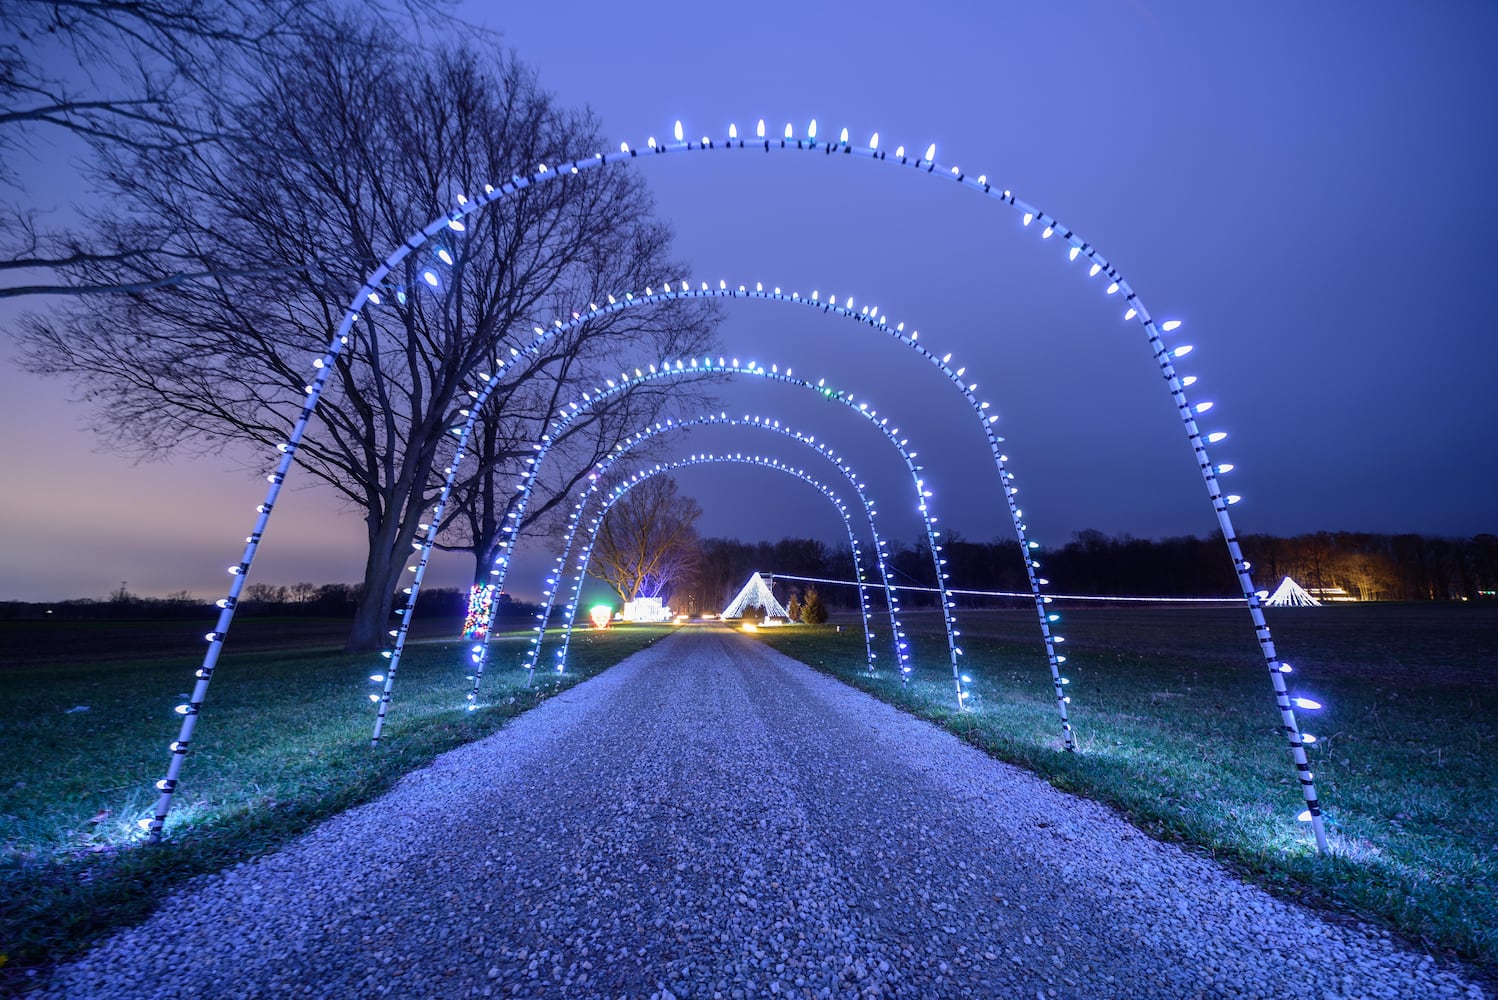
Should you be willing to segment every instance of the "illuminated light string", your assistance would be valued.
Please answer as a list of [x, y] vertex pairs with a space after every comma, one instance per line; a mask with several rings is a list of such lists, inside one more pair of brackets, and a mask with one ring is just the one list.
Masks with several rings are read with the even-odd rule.
[[[702, 453], [674, 462], [658, 464], [648, 471], [635, 473], [611, 489], [601, 509], [588, 525], [588, 535], [578, 562], [579, 569], [571, 599], [565, 607], [562, 645], [558, 652], [559, 671], [565, 663], [578, 606], [581, 583], [592, 557], [598, 534], [609, 511], [631, 489], [654, 476], [690, 467], [710, 464], [735, 463], [770, 469], [790, 475], [812, 486], [830, 500], [842, 516], [854, 549], [856, 566], [858, 555], [856, 537], [846, 505], [831, 489], [799, 469], [772, 458], [740, 453], [728, 454]], [[865, 610], [865, 633], [866, 647], [870, 644], [867, 610]]]
[[[525, 508], [549, 449], [571, 422], [608, 397], [628, 391], [632, 386], [659, 379], [718, 374], [742, 374], [802, 387], [842, 404], [871, 423], [900, 453], [915, 486], [918, 509], [927, 537], [939, 587], [945, 588], [946, 579], [935, 515], [930, 514], [929, 493], [922, 475], [922, 467], [915, 462], [918, 452], [906, 450], [907, 440], [898, 437], [899, 431], [865, 402], [857, 402], [851, 393], [828, 387], [822, 379], [817, 385], [773, 364], [770, 369], [753, 362], [743, 363], [720, 356], [715, 360], [711, 357], [679, 359], [634, 368], [633, 378], [627, 369], [616, 379], [605, 379], [605, 384], [560, 407], [552, 419], [550, 433], [543, 435], [523, 480], [517, 485], [518, 497], [501, 530], [498, 553], [490, 573], [502, 588]], [[965, 697], [962, 691], [958, 659], [963, 653], [958, 645], [954, 603], [944, 595], [942, 602], [949, 657], [960, 708]], [[467, 701], [476, 703], [487, 657], [487, 646], [475, 658], [476, 669]], [[909, 665], [902, 665], [902, 677], [906, 676]]]
[[[588, 503], [603, 488], [608, 471], [634, 449], [661, 435], [689, 428], [707, 426], [748, 427], [781, 434], [802, 444], [833, 463], [855, 492], [868, 518], [886, 598], [896, 662], [903, 675], [907, 673], [909, 654], [903, 629], [898, 620], [898, 599], [890, 582], [884, 544], [879, 535], [875, 519], [876, 505], [866, 495], [864, 485], [851, 467], [824, 442], [783, 425], [776, 419], [746, 416], [741, 419], [729, 417], [725, 412], [680, 420], [668, 419], [636, 433], [618, 444], [589, 474], [587, 485], [580, 490], [570, 515], [561, 555], [557, 558], [554, 579], [560, 581]], [[850, 527], [850, 542], [853, 546], [857, 585], [865, 632], [869, 670], [873, 673], [875, 661], [870, 630], [871, 617], [865, 589], [879, 585], [866, 582], [858, 546]], [[547, 587], [526, 667], [530, 671], [537, 665], [541, 643], [554, 606], [554, 595], [561, 588], [559, 583]], [[572, 596], [567, 610], [575, 612], [584, 576], [584, 566], [579, 564], [573, 580]], [[565, 651], [558, 651], [557, 669], [561, 671], [565, 662]]]
[[[562, 642], [557, 652], [557, 673], [564, 671], [572, 631], [580, 601], [581, 589], [599, 532], [610, 509], [633, 487], [656, 475], [696, 465], [728, 463], [747, 464], [788, 474], [812, 486], [832, 503], [843, 520], [853, 555], [856, 575], [862, 584], [857, 589], [860, 596], [868, 671], [874, 674], [875, 656], [872, 646], [871, 622], [862, 582], [865, 578], [860, 545], [846, 504], [834, 491], [802, 470], [774, 459], [739, 453], [719, 455], [708, 453], [671, 463], [658, 464], [648, 471], [634, 473], [625, 481], [613, 487], [599, 512], [588, 524], [588, 535], [579, 558], [569, 601], [564, 607], [564, 626]], [[897, 632], [895, 642], [897, 649], [903, 651], [902, 634]], [[579, 525], [574, 525], [569, 534], [569, 540]], [[601, 485], [594, 482], [592, 493]]]
[[[430, 521], [420, 523], [412, 544], [418, 551], [417, 561], [407, 569], [413, 573], [412, 583], [402, 591], [406, 597], [406, 603], [400, 614], [400, 624], [388, 633], [394, 638], [394, 648], [381, 654], [389, 661], [382, 675], [372, 675], [371, 679], [384, 684], [379, 694], [369, 696], [377, 705], [377, 716], [371, 740], [371, 747], [378, 745], [391, 701], [391, 696], [401, 658], [396, 651], [403, 650], [416, 609], [418, 594], [430, 561], [433, 545], [455, 482], [455, 477], [449, 473], [440, 492], [438, 501], [432, 508]], [[464, 456], [464, 447], [461, 443], [447, 467], [450, 472], [455, 471]], [[490, 602], [487, 619], [491, 628], [496, 604]]]
[[[1053, 600], [1093, 601], [1100, 602], [1187, 603], [1212, 604], [1236, 603], [1242, 600], [1237, 597], [1209, 598], [1205, 597], [1127, 596], [1068, 594], [1049, 594]], [[1029, 593], [990, 591], [950, 588], [946, 591], [951, 595], [1014, 598], [1029, 598]], [[847, 581], [772, 573], [774, 578], [839, 585], [853, 585]], [[911, 585], [893, 585], [892, 590], [917, 592], [938, 593], [936, 588]]]
[[[848, 142], [845, 129], [837, 142], [818, 142], [814, 136], [798, 139], [788, 124], [785, 139], [770, 140], [761, 119], [752, 143], [740, 138], [736, 126], [729, 126], [729, 140], [658, 144], [653, 137], [647, 142], [651, 154], [721, 149], [782, 150], [866, 158], [951, 182], [996, 200], [1020, 214], [1026, 228], [1039, 218], [1045, 239], [1059, 233], [1072, 261], [1086, 257], [1089, 277], [1107, 276], [1107, 294], [1123, 293], [1126, 320], [1140, 324], [1180, 414], [1231, 557], [1273, 687], [1282, 724], [1307, 807], [1301, 817], [1309, 821], [1320, 852], [1328, 851], [1323, 814], [1293, 711], [1287, 704], [1278, 655], [1226, 506], [1240, 498], [1223, 494], [1216, 476], [1229, 467], [1212, 465], [1204, 445], [1220, 439], [1220, 432], [1204, 440], [1184, 392], [1196, 379], [1177, 376], [1172, 360], [1185, 356], [1190, 345], [1167, 350], [1160, 334], [1172, 332], [1177, 320], [1158, 325], [1120, 272], [1092, 246], [1061, 223], [979, 175], [975, 178], [956, 168], [938, 170], [933, 144], [926, 159], [911, 159], [901, 145], [892, 155], [882, 148], [876, 131], [866, 146]], [[248, 572], [263, 534], [267, 517], [326, 383], [327, 368], [348, 341], [348, 334], [362, 309], [379, 302], [391, 271], [410, 255], [446, 231], [464, 232], [466, 216], [509, 198], [528, 187], [609, 164], [628, 163], [643, 154], [622, 142], [617, 153], [600, 152], [550, 171], [543, 165], [527, 176], [517, 173], [497, 185], [488, 183], [473, 199], [458, 194], [455, 208], [411, 235], [375, 268], [357, 292], [323, 356], [316, 362], [317, 373], [306, 387], [306, 404], [293, 427], [257, 522], [240, 563], [230, 571], [236, 574], [205, 657], [183, 727], [183, 738], [172, 744], [172, 758], [152, 818], [144, 825], [152, 842], [160, 839], [196, 717]], [[405, 289], [396, 289], [397, 300], [404, 300]]]
[[[822, 296], [818, 289], [805, 298], [798, 291], [784, 292], [779, 286], [768, 290], [758, 281], [752, 291], [745, 283], [735, 287], [720, 278], [714, 287], [707, 282], [669, 281], [645, 288], [643, 294], [625, 293], [621, 299], [609, 294], [606, 306], [590, 303], [587, 310], [576, 310], [549, 323], [532, 323], [536, 337], [523, 349], [511, 348], [511, 360], [495, 359], [497, 371], [524, 357], [538, 355], [548, 341], [593, 319], [628, 308], [684, 298], [756, 299], [811, 307], [825, 314], [853, 320], [891, 336], [938, 368], [960, 393], [976, 415], [1000, 478], [1003, 496], [1021, 551], [1053, 687], [1065, 749], [1074, 751], [1076, 744], [1067, 709], [1068, 699], [1063, 689], [1060, 666], [1067, 659], [1055, 649], [1065, 639], [1051, 630], [1058, 617], [1045, 606], [1051, 602], [1043, 593], [1044, 580], [1034, 557], [1039, 545], [1027, 537], [1027, 527], [1016, 498], [1019, 492], [999, 443], [1005, 440], [992, 430], [998, 416], [988, 413], [991, 404], [976, 397], [977, 384], [964, 382], [965, 367], [951, 368], [951, 353], [940, 356], [919, 343], [920, 332], [913, 329], [907, 335], [905, 322], [893, 324], [875, 306], [863, 305], [855, 311], [855, 299], [850, 296], [840, 305], [837, 295]], [[460, 445], [466, 445], [482, 408], [500, 382], [481, 375], [484, 386], [469, 393], [475, 399], [470, 409], [459, 412], [468, 417], [458, 434]], [[399, 642], [393, 654], [398, 661], [401, 651]], [[448, 479], [452, 480], [456, 470], [448, 469]]]
[[[574, 311], [567, 320], [555, 319], [550, 325], [532, 324], [537, 337], [523, 350], [511, 348], [511, 360], [495, 359], [497, 372], [519, 359], [539, 353], [546, 342], [598, 316], [634, 306], [681, 298], [704, 297], [753, 298], [805, 305], [879, 329], [904, 344], [938, 367], [963, 395], [978, 418], [1003, 485], [1002, 492], [1019, 542], [1042, 636], [1066, 749], [1075, 750], [1075, 739], [1066, 707], [1070, 700], [1063, 689], [1060, 666], [1067, 659], [1055, 649], [1065, 639], [1050, 628], [1060, 618], [1045, 607], [1051, 600], [1040, 591], [1046, 581], [1038, 575], [1039, 564], [1034, 557], [1038, 544], [1026, 538], [1026, 526], [1015, 496], [1019, 494], [998, 443], [1002, 441], [991, 428], [997, 417], [986, 413], [991, 405], [975, 397], [976, 383], [964, 384], [965, 368], [951, 369], [951, 353], [939, 356], [918, 343], [919, 331], [906, 335], [903, 322], [892, 327], [876, 307], [864, 306], [855, 314], [852, 296], [841, 306], [831, 294], [824, 300], [817, 290], [805, 299], [798, 292], [784, 293], [779, 287], [767, 292], [759, 282], [752, 292], [743, 284], [734, 289], [720, 279], [715, 290], [705, 282], [694, 288], [688, 281], [666, 282], [661, 288], [647, 287], [642, 297], [628, 292], [622, 300], [610, 295], [606, 306], [590, 304], [587, 312]], [[481, 373], [482, 388], [468, 391], [474, 402], [459, 414], [466, 417], [463, 427], [454, 429], [465, 446], [483, 406], [500, 382]], [[938, 579], [943, 581], [941, 547], [932, 544]], [[478, 672], [468, 701], [475, 702], [484, 664], [476, 660]], [[403, 632], [398, 637], [392, 657], [398, 662], [405, 641]], [[497, 562], [491, 574], [503, 578], [505, 567]], [[449, 467], [447, 489], [457, 472]], [[954, 660], [954, 683], [961, 677]], [[948, 618], [952, 610], [950, 602], [944, 602]], [[428, 547], [435, 540], [428, 536]]]

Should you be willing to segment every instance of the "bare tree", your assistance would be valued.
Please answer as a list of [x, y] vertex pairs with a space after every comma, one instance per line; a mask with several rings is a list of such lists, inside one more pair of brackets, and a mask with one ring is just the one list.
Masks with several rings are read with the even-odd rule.
[[[331, 338], [363, 274], [414, 231], [453, 207], [457, 194], [592, 151], [597, 142], [592, 117], [555, 107], [530, 71], [513, 58], [470, 50], [391, 47], [381, 33], [351, 21], [331, 21], [276, 54], [249, 99], [230, 98], [209, 108], [225, 135], [256, 133], [257, 142], [187, 146], [146, 155], [116, 150], [104, 163], [112, 207], [92, 224], [126, 245], [161, 245], [160, 252], [88, 264], [83, 271], [93, 283], [123, 285], [158, 272], [162, 256], [218, 277], [70, 307], [25, 322], [26, 364], [34, 371], [71, 377], [117, 441], [145, 456], [247, 439], [275, 446], [300, 410], [310, 362]], [[366, 307], [335, 367], [334, 383], [297, 455], [300, 462], [365, 513], [369, 554], [350, 649], [380, 643], [410, 546], [434, 499], [433, 469], [450, 454], [449, 434], [479, 377], [501, 380], [486, 412], [493, 439], [468, 486], [479, 494], [493, 488], [492, 513], [502, 518], [514, 496], [493, 477], [514, 481], [532, 453], [529, 445], [556, 407], [615, 369], [610, 356], [623, 346], [660, 355], [704, 347], [711, 312], [683, 303], [627, 310], [586, 324], [501, 375], [494, 362], [531, 341], [535, 320], [678, 269], [666, 256], [670, 232], [650, 217], [651, 201], [633, 174], [614, 169], [588, 171], [539, 185], [467, 219], [465, 230], [407, 260], [381, 305]], [[611, 448], [619, 433], [611, 419], [655, 411], [663, 397], [634, 394], [578, 424], [571, 441], [588, 456]]]
[[[201, 113], [205, 95], [236, 89], [242, 68], [338, 10], [337, 0], [9, 0], [0, 6], [0, 192], [0, 272], [12, 280], [0, 288], [0, 297], [136, 290], [207, 276], [171, 266], [159, 243], [124, 244], [74, 232], [32, 207], [18, 163], [28, 155], [57, 169], [72, 147], [155, 153], [225, 140], [222, 126]], [[144, 256], [152, 253], [160, 271], [149, 278], [140, 275], [125, 289], [88, 280], [82, 272], [88, 263]], [[384, 18], [392, 12], [382, 3], [366, 0], [358, 6], [370, 16]], [[444, 0], [427, 0], [421, 5], [438, 11]]]
[[688, 583], [699, 559], [695, 523], [703, 511], [694, 499], [681, 495], [673, 478], [656, 474], [633, 487], [611, 507], [599, 531], [594, 550], [594, 575], [608, 583], [625, 602], [638, 596], [649, 597], [668, 596], [675, 585]]

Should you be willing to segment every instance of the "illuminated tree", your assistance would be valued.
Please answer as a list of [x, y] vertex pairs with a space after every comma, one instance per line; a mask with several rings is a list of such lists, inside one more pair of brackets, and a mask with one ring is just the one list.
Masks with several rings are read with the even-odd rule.
[[688, 583], [695, 570], [699, 557], [697, 536], [693, 525], [703, 512], [695, 500], [680, 494], [673, 478], [659, 474], [635, 487], [610, 509], [595, 542], [592, 574], [608, 583], [625, 602], [641, 596], [668, 598], [674, 587]]

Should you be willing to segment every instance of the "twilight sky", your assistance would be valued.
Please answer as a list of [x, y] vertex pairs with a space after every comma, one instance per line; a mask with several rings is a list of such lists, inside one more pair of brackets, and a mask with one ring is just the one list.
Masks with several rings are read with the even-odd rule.
[[[734, 6], [694, 3], [468, 4], [465, 15], [496, 28], [565, 104], [588, 104], [602, 117], [608, 148], [668, 139], [678, 118], [690, 137], [793, 127], [904, 146], [993, 181], [1056, 217], [1118, 266], [1156, 317], [1184, 322], [1173, 342], [1196, 345], [1179, 370], [1199, 377], [1192, 399], [1216, 403], [1202, 428], [1229, 432], [1212, 457], [1236, 465], [1225, 484], [1246, 499], [1232, 510], [1240, 533], [1357, 530], [1465, 535], [1497, 530], [1498, 452], [1487, 440], [1498, 425], [1498, 284], [1483, 272], [1485, 235], [1498, 227], [1498, 145], [1489, 119], [1498, 87], [1498, 7], [1486, 2], [1207, 5], [1184, 0], [1079, 0], [1069, 3], [774, 3]], [[683, 279], [848, 295], [917, 330], [992, 401], [1033, 538], [1059, 545], [1083, 528], [1147, 536], [1211, 532], [1216, 524], [1179, 421], [1139, 328], [1099, 283], [1009, 209], [954, 185], [859, 159], [745, 151], [671, 156], [636, 164], [677, 232]], [[265, 484], [247, 464], [210, 454], [139, 466], [102, 449], [65, 385], [16, 372], [8, 342], [0, 389], [8, 488], [0, 500], [0, 600], [103, 596], [123, 580], [137, 593], [221, 596]], [[889, 415], [920, 453], [941, 525], [976, 539], [1013, 536], [977, 421], [937, 371], [890, 338], [808, 309], [759, 302], [726, 304], [720, 352], [829, 379]], [[880, 435], [848, 411], [795, 390], [751, 380], [721, 390], [728, 412], [772, 415], [832, 442], [866, 478], [888, 535], [911, 542], [918, 532], [908, 476]], [[819, 495], [777, 473], [727, 465], [677, 474], [705, 509], [700, 533], [754, 538], [812, 534], [836, 542], [842, 525]], [[269, 583], [358, 579], [360, 519], [309, 485], [281, 501], [252, 578]], [[678, 451], [753, 450], [796, 462], [831, 484], [831, 467], [778, 436], [704, 428], [683, 433]], [[540, 556], [519, 559], [508, 588], [524, 597], [538, 591]], [[36, 192], [43, 207], [65, 203], [78, 192], [57, 177]], [[463, 584], [470, 567], [449, 559], [428, 584]]]

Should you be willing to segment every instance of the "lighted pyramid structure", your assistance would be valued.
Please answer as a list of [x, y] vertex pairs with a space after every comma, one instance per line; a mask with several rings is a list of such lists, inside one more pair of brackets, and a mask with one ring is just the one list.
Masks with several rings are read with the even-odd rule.
[[1266, 606], [1298, 606], [1311, 607], [1320, 606], [1320, 601], [1313, 597], [1287, 575], [1276, 590], [1265, 601]]
[[749, 607], [764, 607], [767, 617], [789, 618], [788, 612], [775, 598], [770, 587], [757, 571], [752, 574], [748, 581], [739, 593], [722, 612], [720, 617], [724, 619], [737, 618]]

